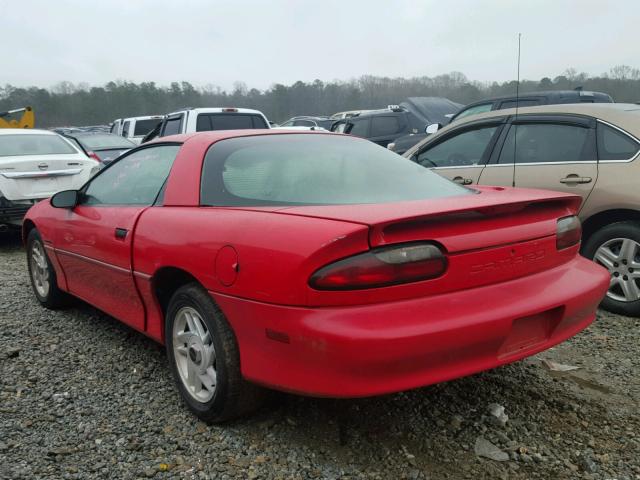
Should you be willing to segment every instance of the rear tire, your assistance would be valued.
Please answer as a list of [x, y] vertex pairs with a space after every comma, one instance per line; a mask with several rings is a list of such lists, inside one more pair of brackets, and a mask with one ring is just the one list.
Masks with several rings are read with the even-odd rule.
[[27, 261], [30, 280], [34, 293], [40, 304], [49, 309], [58, 309], [69, 305], [71, 297], [58, 287], [56, 273], [50, 261], [41, 237], [37, 229], [33, 228], [29, 233], [27, 237]]
[[241, 375], [239, 350], [235, 336], [223, 313], [215, 303], [208, 292], [198, 284], [192, 283], [179, 288], [173, 295], [168, 305], [165, 327], [165, 342], [170, 366], [179, 391], [184, 401], [192, 412], [202, 420], [208, 423], [221, 423], [250, 413], [260, 407], [266, 394], [265, 390], [244, 380]]
[[607, 311], [624, 315], [636, 317], [640, 316], [640, 225], [634, 222], [618, 222], [606, 226], [598, 230], [587, 239], [583, 246], [582, 255], [607, 268], [612, 276], [612, 284], [600, 306]]

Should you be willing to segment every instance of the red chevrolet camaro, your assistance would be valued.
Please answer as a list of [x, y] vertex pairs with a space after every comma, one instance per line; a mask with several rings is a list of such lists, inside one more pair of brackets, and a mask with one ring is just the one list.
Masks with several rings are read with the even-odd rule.
[[80, 191], [63, 191], [31, 208], [23, 225], [33, 292], [44, 307], [57, 308], [76, 296], [165, 345], [181, 397], [200, 418], [212, 422], [227, 420], [255, 409], [266, 387], [313, 396], [360, 397], [399, 391], [444, 381], [519, 360], [563, 341], [589, 325], [610, 281], [606, 270], [578, 255], [581, 227], [575, 215], [581, 201], [576, 196], [545, 191], [487, 187], [465, 188], [366, 140], [332, 133], [242, 130], [213, 132], [167, 137], [130, 151], [96, 175]]

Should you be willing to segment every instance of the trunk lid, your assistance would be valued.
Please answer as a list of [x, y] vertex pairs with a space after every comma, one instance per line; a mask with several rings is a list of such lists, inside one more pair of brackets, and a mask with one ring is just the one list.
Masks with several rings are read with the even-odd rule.
[[377, 247], [389, 244], [429, 239], [441, 243], [449, 253], [486, 248], [555, 235], [557, 218], [576, 213], [581, 201], [579, 196], [550, 191], [496, 187], [474, 187], [478, 194], [419, 201], [371, 205], [346, 205], [306, 206], [278, 209], [278, 213], [298, 215], [357, 223], [369, 226], [370, 230], [369, 238], [371, 247]]
[[69, 189], [79, 188], [90, 176], [91, 170], [100, 164], [96, 161], [88, 158], [83, 154], [75, 153], [67, 154], [43, 155], [29, 155], [7, 156], [0, 157], [0, 194], [11, 201], [20, 200], [39, 199], [46, 198], [59, 191]]
[[478, 187], [478, 194], [415, 202], [373, 205], [313, 206], [280, 209], [276, 213], [323, 218], [367, 225], [370, 248], [410, 242], [431, 242], [440, 246], [447, 256], [448, 268], [443, 276], [433, 279], [385, 287], [349, 291], [329, 292], [310, 289], [308, 295], [310, 305], [337, 305], [373, 303], [434, 295], [502, 282], [550, 269], [570, 261], [577, 253], [579, 244], [559, 251], [556, 247], [557, 219], [576, 213], [581, 201], [580, 197], [556, 192], [495, 187]]

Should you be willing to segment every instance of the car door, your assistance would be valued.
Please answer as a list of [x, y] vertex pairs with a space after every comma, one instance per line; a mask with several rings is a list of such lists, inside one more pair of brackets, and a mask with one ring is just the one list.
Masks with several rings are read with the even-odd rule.
[[56, 252], [62, 267], [70, 292], [109, 314], [140, 330], [144, 328], [144, 309], [136, 289], [133, 277], [132, 246], [134, 228], [139, 215], [153, 204], [166, 179], [180, 146], [176, 144], [155, 144], [131, 152], [105, 168], [80, 191], [80, 201], [76, 207], [65, 212], [56, 233]]
[[494, 153], [489, 163], [483, 171], [479, 183], [483, 184], [548, 189], [577, 194], [586, 200], [596, 184], [598, 173], [595, 132], [595, 120], [590, 118], [566, 115], [529, 115], [512, 118], [508, 129], [504, 133], [504, 142]]
[[411, 157], [412, 160], [457, 183], [465, 185], [478, 183], [482, 171], [492, 152], [494, 146], [506, 119], [498, 118], [490, 121], [476, 122], [451, 130], [436, 137], [432, 141], [428, 142]]

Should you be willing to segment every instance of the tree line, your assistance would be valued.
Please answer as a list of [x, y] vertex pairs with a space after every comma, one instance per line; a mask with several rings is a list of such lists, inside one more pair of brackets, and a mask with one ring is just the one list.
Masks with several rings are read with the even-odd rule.
[[[260, 109], [270, 120], [281, 122], [295, 115], [326, 115], [345, 110], [379, 108], [398, 103], [411, 96], [440, 96], [464, 104], [490, 97], [515, 94], [516, 82], [481, 82], [469, 80], [462, 72], [452, 72], [434, 77], [394, 78], [366, 75], [354, 80], [325, 82], [318, 80], [311, 82], [298, 81], [290, 85], [276, 84], [266, 90], [250, 89], [242, 82], [236, 82], [233, 89], [229, 91], [211, 85], [197, 87], [188, 82], [174, 82], [167, 86], [160, 86], [153, 82], [136, 83], [125, 81], [112, 81], [102, 86], [62, 82], [50, 88], [5, 86], [0, 88], [0, 111], [31, 105], [36, 113], [36, 123], [38, 128], [107, 124], [117, 118], [167, 113], [186, 107], [223, 107], [228, 106]], [[525, 80], [520, 82], [520, 92], [573, 89], [577, 87], [608, 93], [618, 102], [640, 102], [640, 70], [621, 64], [598, 76], [592, 76], [569, 69], [554, 78], [546, 77], [537, 81]]]

